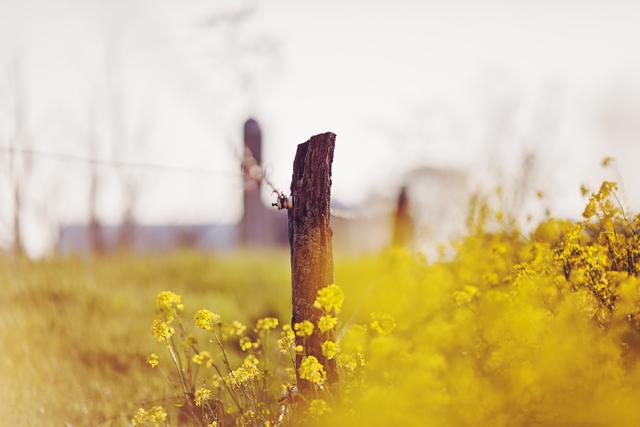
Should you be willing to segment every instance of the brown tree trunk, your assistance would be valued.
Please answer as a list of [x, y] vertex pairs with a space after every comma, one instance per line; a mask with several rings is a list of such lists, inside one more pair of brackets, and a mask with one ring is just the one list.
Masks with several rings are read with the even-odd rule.
[[[311, 137], [309, 141], [298, 145], [293, 167], [293, 173], [291, 186], [292, 206], [288, 211], [289, 229], [289, 239], [291, 252], [293, 324], [308, 320], [316, 325], [322, 313], [313, 306], [318, 290], [333, 282], [332, 232], [330, 226], [330, 202], [331, 172], [335, 143], [335, 133], [325, 133]], [[336, 340], [333, 333], [321, 333], [316, 326], [312, 336], [304, 338], [296, 336], [296, 345], [305, 345], [305, 353], [316, 357], [325, 368], [329, 382], [335, 382], [337, 378], [336, 359], [328, 360], [322, 355], [321, 345], [326, 339]], [[312, 384], [298, 377], [297, 382], [298, 390], [302, 393], [307, 393], [313, 389]], [[295, 368], [299, 368], [303, 355], [297, 355]]]

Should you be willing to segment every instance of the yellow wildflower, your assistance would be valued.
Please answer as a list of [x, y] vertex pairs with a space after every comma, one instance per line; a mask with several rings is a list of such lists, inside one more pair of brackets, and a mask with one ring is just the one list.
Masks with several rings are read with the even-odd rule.
[[325, 413], [330, 411], [330, 407], [328, 405], [325, 400], [319, 399], [315, 399], [310, 402], [308, 409], [308, 413], [313, 416], [321, 416]]
[[226, 382], [234, 387], [238, 387], [245, 383], [258, 377], [261, 373], [258, 367], [259, 362], [257, 358], [253, 355], [249, 355], [244, 361], [242, 365], [238, 368], [232, 371], [227, 378]]
[[337, 318], [332, 316], [329, 314], [325, 315], [324, 315], [319, 319], [318, 323], [318, 327], [322, 333], [324, 333], [331, 330], [335, 327], [338, 322]]
[[381, 335], [387, 335], [395, 329], [396, 325], [394, 318], [390, 315], [385, 313], [372, 313], [371, 318], [372, 320], [370, 324], [371, 328], [377, 332]]
[[322, 353], [326, 358], [330, 360], [334, 358], [338, 352], [339, 348], [336, 342], [329, 340], [327, 340], [322, 343], [321, 347], [322, 349]]
[[606, 168], [607, 167], [611, 165], [611, 164], [614, 160], [614, 158], [609, 156], [607, 156], [603, 158], [601, 162], [601, 166]]
[[581, 194], [584, 198], [585, 197], [589, 194], [590, 190], [589, 189], [586, 185], [582, 184], [581, 183], [580, 190]]
[[162, 423], [166, 420], [167, 414], [163, 407], [159, 406], [154, 406], [147, 410], [143, 408], [139, 408], [134, 417], [131, 421], [134, 426], [150, 425], [158, 425]]
[[255, 349], [259, 347], [260, 343], [259, 341], [253, 342], [248, 338], [248, 337], [245, 336], [241, 337], [239, 341], [239, 345], [242, 351], [247, 351], [251, 349]]
[[159, 360], [158, 356], [154, 353], [152, 353], [147, 357], [146, 362], [153, 368], [154, 368], [159, 365]]
[[192, 361], [198, 365], [203, 365], [207, 367], [208, 368], [212, 366], [213, 362], [210, 353], [207, 351], [203, 351], [198, 354], [195, 354], [192, 359]]
[[281, 351], [281, 352], [285, 353], [289, 352], [294, 345], [295, 341], [295, 335], [290, 325], [286, 324], [282, 326], [281, 337], [278, 341], [278, 345]]
[[354, 354], [345, 354], [343, 353], [338, 355], [337, 358], [338, 365], [342, 368], [349, 371], [354, 371], [359, 367], [357, 366], [363, 367], [367, 364], [363, 352], [357, 352]]
[[212, 388], [217, 389], [221, 384], [220, 378], [218, 375], [214, 375], [211, 379], [210, 384]]
[[264, 317], [266, 318], [259, 319], [256, 326], [256, 330], [259, 332], [266, 331], [277, 328], [277, 327], [279, 323], [278, 319], [273, 317]]
[[596, 214], [596, 205], [595, 200], [592, 196], [589, 201], [582, 214], [582, 216], [586, 219], [588, 219], [592, 217]]
[[326, 379], [326, 373], [323, 366], [317, 359], [315, 356], [305, 356], [302, 360], [298, 371], [300, 378], [311, 382], [317, 385], [323, 385]]
[[213, 327], [221, 324], [221, 319], [219, 315], [210, 311], [206, 309], [200, 309], [195, 313], [194, 318], [196, 325], [200, 328], [207, 331], [212, 331]]
[[205, 387], [202, 387], [195, 391], [194, 402], [196, 406], [201, 406], [207, 401], [211, 399], [213, 395], [211, 390]]
[[246, 326], [240, 322], [236, 320], [234, 320], [231, 324], [229, 328], [229, 331], [230, 335], [238, 336], [238, 337], [243, 335], [246, 330]]
[[156, 314], [165, 321], [170, 323], [178, 314], [184, 310], [184, 305], [182, 304], [180, 296], [170, 291], [161, 291], [156, 297]]
[[316, 298], [314, 302], [314, 307], [323, 310], [328, 313], [333, 310], [336, 314], [340, 312], [344, 299], [344, 294], [341, 288], [335, 284], [331, 284], [326, 287], [319, 290]]
[[357, 359], [361, 367], [363, 367], [366, 365], [366, 361], [364, 353], [360, 352], [358, 352], [356, 353]]
[[313, 323], [307, 320], [302, 321], [304, 322], [295, 323], [294, 326], [294, 330], [296, 331], [296, 335], [300, 337], [309, 336], [313, 334], [314, 327]]
[[151, 330], [153, 335], [159, 342], [163, 342], [171, 338], [175, 331], [173, 327], [171, 327], [168, 323], [163, 321], [159, 319], [154, 319]]
[[[459, 306], [467, 305], [479, 296], [479, 291], [477, 287], [466, 285], [464, 289], [459, 291], [455, 291], [453, 295], [455, 303]], [[498, 281], [498, 277], [485, 277], [486, 281], [492, 284]]]

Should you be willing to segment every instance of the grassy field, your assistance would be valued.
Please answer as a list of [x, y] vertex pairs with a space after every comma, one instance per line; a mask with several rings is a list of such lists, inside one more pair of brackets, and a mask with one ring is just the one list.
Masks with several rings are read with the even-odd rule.
[[[289, 325], [291, 304], [288, 252], [237, 253], [228, 255], [177, 253], [160, 256], [113, 256], [100, 259], [1, 260], [0, 370], [0, 424], [9, 426], [32, 425], [129, 425], [140, 407], [163, 417], [141, 416], [138, 425], [229, 425], [506, 426], [639, 426], [637, 403], [640, 399], [640, 216], [621, 210], [615, 199], [615, 184], [606, 182], [587, 199], [582, 221], [571, 221], [549, 218], [525, 234], [503, 213], [483, 204], [471, 210], [467, 235], [448, 246], [450, 256], [429, 260], [419, 253], [395, 247], [378, 254], [353, 258], [335, 254], [335, 283], [320, 306], [337, 338], [321, 349], [327, 360], [335, 357], [340, 381], [331, 384], [303, 345], [280, 345], [285, 336], [294, 334]], [[314, 385], [310, 393], [281, 399], [282, 390], [291, 390], [291, 351], [300, 355], [299, 377]], [[229, 361], [215, 340], [234, 319], [246, 324], [246, 334], [228, 334]], [[185, 368], [173, 369], [170, 353], [181, 350]], [[295, 328], [299, 338], [321, 330], [321, 317], [308, 333]], [[153, 369], [146, 361], [150, 353], [158, 353], [159, 366]], [[216, 365], [228, 368], [216, 381]], [[164, 326], [151, 333], [151, 323]], [[242, 393], [241, 405], [234, 401]]]
[[172, 393], [166, 379], [151, 369], [144, 361], [149, 353], [158, 351], [158, 343], [150, 337], [149, 329], [154, 313], [153, 301], [158, 291], [170, 289], [181, 294], [187, 307], [215, 307], [222, 316], [252, 323], [259, 317], [274, 315], [286, 320], [290, 315], [290, 286], [288, 253], [213, 255], [194, 253], [178, 253], [156, 257], [132, 256], [115, 256], [97, 260], [67, 259], [36, 261], [3, 259], [0, 263], [1, 302], [0, 319], [0, 424], [9, 426], [30, 425], [125, 425], [138, 407]]

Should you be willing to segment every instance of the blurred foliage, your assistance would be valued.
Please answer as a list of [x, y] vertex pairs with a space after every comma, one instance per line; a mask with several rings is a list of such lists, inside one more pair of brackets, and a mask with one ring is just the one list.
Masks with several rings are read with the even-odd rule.
[[[336, 256], [336, 283], [345, 291], [324, 294], [317, 307], [334, 309], [322, 326], [290, 328], [290, 285], [287, 253], [236, 253], [228, 256], [180, 253], [157, 257], [117, 256], [95, 260], [1, 261], [0, 276], [3, 286], [0, 332], [3, 342], [0, 357], [0, 419], [9, 425], [62, 424], [78, 425], [191, 424], [190, 418], [180, 418], [186, 403], [198, 409], [211, 405], [203, 420], [220, 424], [277, 424], [280, 404], [291, 405], [282, 423], [286, 425], [363, 425], [506, 426], [519, 425], [640, 426], [640, 415], [635, 406], [640, 397], [640, 239], [640, 218], [625, 211], [617, 200], [615, 184], [606, 182], [595, 193], [584, 189], [586, 209], [580, 222], [548, 218], [525, 234], [507, 212], [496, 212], [480, 197], [471, 204], [467, 236], [451, 244], [453, 255], [431, 260], [403, 248], [391, 248], [380, 254], [356, 257]], [[210, 374], [202, 384], [195, 378], [183, 398], [165, 343], [180, 327], [178, 317], [186, 329], [199, 330], [199, 342], [220, 324], [242, 330], [228, 348], [231, 369], [245, 381], [262, 381], [259, 340], [280, 321], [282, 342], [292, 344], [292, 333], [315, 333], [322, 328], [337, 328], [338, 340], [324, 349], [339, 361], [340, 381], [334, 386], [325, 385], [322, 367], [312, 358], [304, 365], [304, 375], [317, 383], [313, 399], [277, 399], [282, 387], [291, 391], [290, 357], [269, 360], [274, 382], [233, 410]], [[215, 348], [184, 353], [200, 370], [222, 361]], [[155, 318], [174, 330], [156, 328], [152, 338], [150, 327]], [[234, 319], [249, 327], [246, 332]]]

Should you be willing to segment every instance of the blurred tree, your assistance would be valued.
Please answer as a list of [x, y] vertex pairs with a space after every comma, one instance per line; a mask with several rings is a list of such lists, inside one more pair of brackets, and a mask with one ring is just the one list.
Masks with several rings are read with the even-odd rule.
[[[89, 165], [90, 170], [88, 204], [89, 226], [89, 244], [92, 254], [97, 255], [102, 254], [105, 249], [102, 232], [102, 229], [98, 213], [98, 203], [100, 191], [100, 176], [97, 163], [92, 161]], [[88, 131], [86, 136], [88, 145], [89, 158], [98, 158], [98, 149], [99, 142], [97, 124], [97, 107], [94, 102], [90, 104], [89, 109]]]
[[9, 138], [8, 155], [8, 169], [13, 205], [12, 232], [13, 240], [12, 249], [14, 254], [19, 256], [24, 254], [24, 246], [22, 234], [22, 220], [24, 213], [27, 184], [33, 170], [33, 164], [31, 152], [31, 139], [28, 127], [28, 95], [24, 78], [23, 64], [20, 57], [14, 56], [10, 62], [8, 68], [10, 95], [10, 100], [12, 104], [11, 117], [12, 126]]

